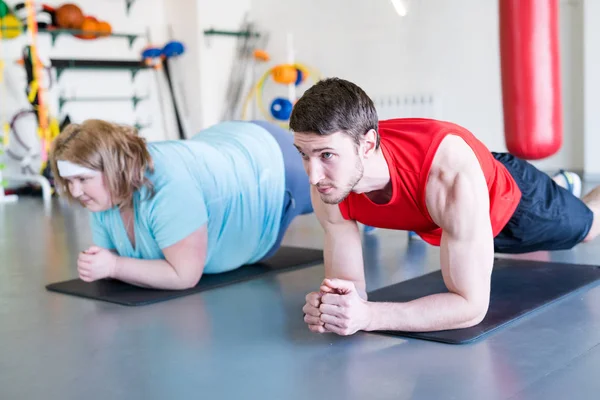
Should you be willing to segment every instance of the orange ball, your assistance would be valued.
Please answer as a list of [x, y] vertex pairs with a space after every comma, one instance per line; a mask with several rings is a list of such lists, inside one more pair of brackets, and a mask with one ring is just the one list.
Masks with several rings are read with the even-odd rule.
[[272, 72], [272, 76], [275, 82], [282, 84], [292, 84], [296, 82], [298, 73], [296, 69], [293, 65], [283, 64], [284, 65], [279, 65], [273, 68]]
[[254, 58], [261, 61], [268, 61], [270, 60], [270, 56], [269, 55], [266, 51], [258, 49], [254, 50]]
[[80, 30], [84, 31], [84, 33], [79, 34], [75, 36], [81, 39], [93, 39], [97, 38], [98, 26], [98, 20], [95, 18], [90, 16], [86, 16], [81, 26]]
[[112, 32], [112, 28], [110, 24], [108, 22], [104, 21], [99, 21], [101, 22], [97, 23], [97, 31], [100, 32], [101, 32], [101, 36], [109, 36]]
[[56, 22], [59, 27], [65, 29], [80, 29], [84, 20], [84, 15], [81, 9], [77, 5], [68, 3], [61, 6], [57, 8], [55, 12]]

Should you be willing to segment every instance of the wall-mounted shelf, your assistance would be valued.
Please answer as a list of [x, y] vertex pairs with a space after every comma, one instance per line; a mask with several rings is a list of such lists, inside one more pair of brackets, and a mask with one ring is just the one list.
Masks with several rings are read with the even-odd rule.
[[[129, 47], [131, 48], [136, 38], [145, 36], [141, 34], [117, 33], [113, 33], [99, 32], [78, 30], [70, 29], [48, 28], [39, 28], [37, 33], [46, 33], [51, 35], [52, 41], [52, 45], [54, 46], [57, 39], [60, 35], [80, 35], [95, 35], [99, 37], [92, 39], [80, 39], [83, 40], [96, 40], [108, 37], [127, 38], [129, 43]], [[5, 32], [18, 30], [21, 31], [21, 30], [17, 28], [7, 27], [1, 27], [2, 31]]]
[[136, 0], [125, 0], [126, 8], [126, 13], [129, 14], [130, 12], [131, 7], [135, 1]]
[[110, 60], [62, 59], [50, 59], [52, 67], [56, 69], [57, 73], [57, 79], [59, 79], [63, 72], [67, 69], [86, 69], [109, 70], [129, 70], [132, 75], [132, 80], [140, 70], [154, 68], [151, 66], [146, 64], [142, 61], [134, 60], [130, 61]]
[[128, 101], [132, 101], [135, 109], [139, 102], [150, 99], [148, 96], [141, 97], [137, 96], [131, 96], [109, 97], [69, 97], [59, 96], [59, 113], [61, 112], [64, 105], [69, 102], [107, 102]]
[[145, 124], [137, 123], [134, 126], [138, 131], [143, 129], [152, 127], [152, 124], [150, 123]]
[[210, 28], [212, 29], [206, 30], [204, 31], [204, 35], [210, 36], [213, 35], [229, 36], [240, 37], [260, 37], [260, 33], [256, 32], [248, 31], [235, 31], [217, 30]]
[[81, 34], [90, 35], [96, 35], [99, 37], [92, 40], [96, 40], [108, 37], [127, 38], [129, 43], [129, 47], [131, 48], [135, 39], [144, 35], [139, 34], [117, 33], [112, 33], [108, 34], [104, 32], [97, 32], [68, 29], [44, 28], [37, 30], [41, 33], [47, 33], [51, 35], [52, 39], [52, 45], [54, 45], [57, 39], [61, 35], [83, 35]]

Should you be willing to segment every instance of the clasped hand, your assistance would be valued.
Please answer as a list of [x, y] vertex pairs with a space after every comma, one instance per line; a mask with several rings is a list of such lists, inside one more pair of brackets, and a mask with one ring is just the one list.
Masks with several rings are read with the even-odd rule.
[[77, 261], [78, 272], [80, 279], [86, 282], [91, 282], [102, 279], [112, 277], [116, 268], [116, 265], [118, 256], [109, 250], [95, 246], [92, 246], [79, 254]]
[[311, 331], [319, 333], [331, 332], [340, 335], [351, 335], [360, 330], [365, 330], [369, 325], [371, 318], [368, 302], [361, 298], [353, 282], [339, 279], [325, 279], [321, 285], [320, 292], [311, 292], [306, 297], [306, 303], [303, 309], [305, 315], [304, 319]]

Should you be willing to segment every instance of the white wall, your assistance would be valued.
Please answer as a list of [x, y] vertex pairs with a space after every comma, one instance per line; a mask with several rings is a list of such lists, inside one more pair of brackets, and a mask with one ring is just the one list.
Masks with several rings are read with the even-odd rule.
[[600, 147], [600, 73], [599, 69], [600, 63], [600, 26], [598, 23], [598, 16], [600, 16], [600, 2], [596, 0], [584, 0], [584, 9], [583, 13], [584, 23], [584, 80], [585, 84], [584, 89], [584, 115], [585, 149], [584, 164], [586, 176], [590, 179], [600, 180], [600, 158], [598, 154]]
[[183, 41], [186, 47], [186, 54], [180, 59], [181, 73], [185, 82], [185, 95], [189, 106], [190, 126], [193, 134], [203, 128], [214, 124], [220, 121], [224, 110], [225, 98], [230, 72], [234, 62], [237, 39], [229, 36], [205, 36], [204, 31], [212, 28], [216, 30], [231, 31], [238, 31], [245, 15], [250, 11], [250, 0], [223, 0], [217, 1], [205, 0], [165, 0], [165, 21], [176, 37]]
[[202, 34], [200, 42], [200, 62], [201, 74], [199, 99], [204, 117], [202, 124], [204, 128], [220, 121], [223, 110], [230, 71], [235, 61], [236, 47], [238, 42], [236, 38], [228, 36], [205, 36], [203, 32], [210, 29], [230, 31], [238, 31], [246, 15], [250, 10], [250, 0], [221, 0], [217, 1], [207, 0], [198, 0], [199, 28]]
[[189, 120], [189, 131], [196, 132], [202, 127], [202, 110], [199, 99], [199, 94], [201, 90], [200, 79], [201, 74], [200, 57], [202, 31], [198, 22], [201, 15], [199, 11], [199, 2], [195, 0], [170, 0], [166, 5], [164, 14], [167, 37], [181, 41], [185, 47], [185, 53], [176, 60], [173, 73], [176, 77], [179, 85], [185, 98], [185, 103], [181, 110]]
[[[581, 0], [561, 0], [560, 15], [561, 64], [563, 113], [563, 145], [557, 156], [549, 159], [550, 162], [555, 161], [552, 165], [582, 171], [584, 170], [584, 134], [583, 113], [584, 99], [583, 95], [584, 83], [583, 70], [584, 66], [583, 27], [583, 4]], [[561, 166], [560, 160], [564, 160]]]
[[[441, 118], [461, 124], [469, 129], [494, 151], [505, 151], [501, 97], [497, 0], [412, 0], [409, 14], [402, 19], [395, 13], [389, 0], [314, 0], [292, 1], [252, 0], [252, 13], [257, 23], [269, 31], [270, 39], [268, 49], [275, 59], [285, 60], [285, 32], [294, 33], [298, 59], [317, 68], [326, 76], [339, 76], [356, 82], [373, 97], [416, 92], [435, 92], [441, 104]], [[562, 60], [564, 103], [565, 144], [559, 153], [547, 159], [535, 162], [541, 169], [550, 170], [561, 168], [581, 168], [582, 151], [581, 110], [581, 82], [577, 77], [581, 68], [582, 53], [577, 44], [581, 34], [575, 24], [581, 21], [579, 1], [561, 1], [561, 50], [565, 55]]]

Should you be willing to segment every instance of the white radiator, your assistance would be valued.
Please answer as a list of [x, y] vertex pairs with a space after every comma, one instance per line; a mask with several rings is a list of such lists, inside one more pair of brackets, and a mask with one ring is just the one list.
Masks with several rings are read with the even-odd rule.
[[422, 118], [439, 118], [440, 112], [440, 106], [439, 101], [433, 93], [416, 93], [412, 94], [386, 95], [373, 98], [374, 103], [377, 110], [379, 119], [382, 120], [396, 118], [409, 118], [413, 117]]

